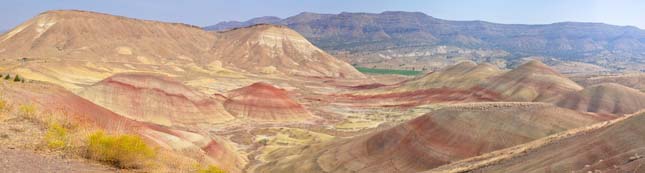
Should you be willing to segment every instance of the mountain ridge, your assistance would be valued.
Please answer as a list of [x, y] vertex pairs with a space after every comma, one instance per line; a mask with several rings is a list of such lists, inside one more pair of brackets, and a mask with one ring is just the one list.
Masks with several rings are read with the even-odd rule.
[[[420, 12], [409, 12], [396, 11], [377, 13], [357, 13], [321, 14], [305, 12], [277, 21], [270, 21], [266, 23], [288, 26], [305, 36], [315, 45], [337, 56], [347, 55], [346, 59], [351, 63], [363, 66], [374, 66], [382, 68], [408, 69], [425, 67], [413, 64], [432, 62], [428, 60], [409, 60], [405, 59], [420, 58], [439, 60], [454, 63], [453, 57], [491, 63], [501, 61], [500, 67], [507, 67], [512, 64], [518, 64], [521, 57], [534, 56], [554, 57], [559, 60], [594, 64], [614, 70], [634, 70], [645, 69], [637, 62], [645, 62], [645, 30], [632, 26], [619, 26], [601, 23], [581, 22], [560, 22], [549, 24], [502, 24], [483, 21], [457, 21], [435, 18]], [[444, 52], [431, 49], [442, 46], [454, 47], [452, 51]], [[445, 63], [440, 65], [428, 65], [434, 68], [444, 67]], [[210, 30], [218, 25], [203, 27]], [[392, 58], [401, 60], [402, 62], [391, 60]], [[394, 65], [405, 64], [399, 68]]]

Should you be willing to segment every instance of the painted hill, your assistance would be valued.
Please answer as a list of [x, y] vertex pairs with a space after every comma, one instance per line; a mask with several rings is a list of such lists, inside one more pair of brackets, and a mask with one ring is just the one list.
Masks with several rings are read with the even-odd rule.
[[193, 76], [216, 75], [220, 72], [236, 74], [243, 72], [257, 74], [274, 73], [278, 75], [295, 75], [323, 77], [363, 78], [361, 74], [350, 65], [337, 59], [314, 46], [298, 33], [285, 27], [262, 25], [222, 33], [208, 32], [190, 25], [142, 20], [91, 12], [62, 10], [44, 12], [22, 24], [0, 37], [0, 59], [7, 60], [2, 63], [13, 62], [8, 70], [22, 74], [29, 78], [52, 82], [70, 88], [79, 88], [84, 85], [89, 85], [120, 72], [147, 72], [162, 73], [180, 76]]
[[171, 62], [184, 63], [206, 59], [204, 52], [210, 49], [215, 36], [196, 27], [183, 24], [167, 23], [135, 19], [85, 11], [73, 11], [61, 10], [59, 11], [47, 11], [27, 21], [0, 37], [0, 49], [4, 50], [0, 55], [4, 59], [17, 59], [22, 57], [31, 58], [48, 58], [53, 57], [68, 60], [80, 60], [94, 62], [106, 61], [110, 62], [163, 64]]
[[471, 62], [462, 62], [435, 72], [397, 84], [378, 87], [371, 89], [355, 91], [346, 94], [353, 99], [358, 100], [374, 100], [379, 99], [395, 105], [412, 105], [436, 102], [465, 102], [488, 101], [521, 101], [525, 102], [542, 101], [567, 93], [582, 90], [583, 88], [574, 82], [542, 63], [534, 60], [521, 65], [515, 69], [508, 71], [501, 71], [494, 66], [486, 63], [477, 65]]
[[[280, 20], [249, 20], [247, 24], [267, 23], [285, 25], [302, 34], [319, 47], [329, 52], [334, 52], [338, 55], [348, 54], [349, 62], [361, 65], [380, 65], [384, 67], [409, 69], [411, 66], [420, 69], [425, 66], [436, 67], [433, 63], [438, 63], [436, 68], [454, 63], [451, 57], [457, 57], [494, 63], [501, 62], [500, 65], [510, 67], [521, 62], [521, 57], [532, 56], [540, 56], [555, 57], [559, 60], [570, 62], [583, 62], [615, 70], [627, 69], [636, 70], [644, 69], [644, 56], [640, 53], [645, 51], [645, 30], [629, 26], [617, 26], [598, 23], [588, 23], [568, 22], [538, 25], [500, 24], [481, 21], [455, 21], [439, 19], [419, 12], [388, 11], [380, 13], [349, 13], [331, 14], [303, 13]], [[205, 28], [220, 29], [228, 29], [223, 23]]]
[[569, 92], [582, 90], [583, 88], [571, 80], [565, 77], [541, 62], [540, 61], [532, 60], [514, 69], [494, 78], [482, 85], [482, 88], [496, 92], [501, 94], [505, 101], [539, 101], [565, 93]]
[[162, 148], [176, 152], [190, 158], [207, 163], [215, 164], [231, 172], [240, 172], [247, 161], [228, 141], [216, 136], [211, 137], [207, 135], [195, 132], [190, 132], [169, 127], [143, 122], [135, 121], [115, 113], [74, 94], [61, 87], [55, 85], [43, 83], [17, 83], [0, 81], [0, 87], [3, 91], [3, 98], [13, 105], [30, 104], [34, 104], [39, 111], [52, 113], [57, 112], [63, 112], [70, 121], [78, 121], [82, 123], [108, 131], [114, 131], [131, 133], [140, 135], [150, 143]]
[[335, 58], [313, 45], [298, 33], [286, 27], [274, 25], [254, 25], [252, 26], [219, 33], [217, 39], [211, 52], [226, 66], [230, 64], [238, 68], [257, 73], [281, 73], [291, 75], [340, 77], [349, 78], [362, 78], [363, 75], [348, 64]]
[[595, 76], [578, 76], [572, 79], [580, 84], [585, 87], [603, 83], [616, 83], [645, 92], [645, 73], [637, 73], [633, 74], [619, 74], [615, 75]]
[[550, 101], [559, 106], [585, 112], [592, 112], [606, 114], [613, 114], [620, 115], [633, 113], [645, 108], [645, 93], [639, 91], [619, 84], [611, 83], [602, 83], [604, 84], [593, 85], [575, 93], [568, 94], [561, 98], [557, 98]]
[[175, 80], [165, 76], [149, 74], [144, 74], [131, 73], [127, 74], [119, 74], [112, 76], [84, 89], [79, 95], [95, 103], [134, 120], [142, 121], [171, 126], [179, 124], [188, 125], [193, 125], [199, 123], [214, 123], [223, 122], [235, 118], [223, 108], [223, 100], [203, 94], [190, 88]]
[[313, 118], [313, 115], [301, 105], [289, 97], [287, 91], [283, 89], [278, 88], [266, 83], [260, 82], [228, 92], [227, 95], [228, 99], [224, 103], [224, 105], [229, 112], [235, 116], [238, 117], [261, 121], [300, 121]]
[[274, 160], [259, 167], [257, 171], [264, 172], [412, 172], [425, 170], [455, 161], [535, 140], [565, 130], [588, 125], [603, 120], [602, 118], [565, 109], [542, 103], [473, 103], [447, 107], [427, 114], [393, 128], [350, 139], [336, 141], [318, 146], [311, 146], [295, 149], [272, 152]]
[[396, 87], [392, 92], [403, 91], [412, 91], [421, 88], [444, 88], [467, 89], [475, 87], [484, 82], [491, 77], [501, 74], [503, 71], [499, 70], [496, 66], [486, 63], [477, 64], [470, 61], [464, 61], [452, 66], [447, 67], [439, 71], [430, 73], [421, 77], [407, 81]]
[[529, 143], [458, 162], [428, 171], [427, 172], [550, 172], [638, 172], [644, 168], [643, 149], [645, 145], [645, 140], [641, 137], [645, 130], [642, 125], [645, 121], [645, 113], [641, 112], [612, 121], [572, 130]]

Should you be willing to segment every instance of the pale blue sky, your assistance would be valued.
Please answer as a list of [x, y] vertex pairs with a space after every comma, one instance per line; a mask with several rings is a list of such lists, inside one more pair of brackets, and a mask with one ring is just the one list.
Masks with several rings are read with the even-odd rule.
[[454, 20], [480, 20], [501, 23], [541, 24], [568, 21], [591, 22], [599, 22], [620, 25], [630, 25], [645, 28], [645, 1], [640, 0], [497, 0], [373, 0], [255, 0], [110, 0], [3, 0], [0, 10], [0, 30], [10, 29], [43, 11], [55, 9], [76, 9], [94, 11], [137, 18], [165, 21], [186, 23], [201, 26], [211, 25], [221, 21], [234, 20], [245, 20], [260, 16], [269, 16], [288, 17], [304, 11], [323, 13], [357, 12], [369, 12], [378, 13], [384, 11], [419, 11], [438, 18]]

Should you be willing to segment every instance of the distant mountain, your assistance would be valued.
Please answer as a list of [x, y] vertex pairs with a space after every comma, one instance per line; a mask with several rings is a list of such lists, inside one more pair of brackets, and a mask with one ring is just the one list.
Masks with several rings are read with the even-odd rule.
[[269, 16], [264, 16], [266, 17], [262, 17], [254, 18], [250, 20], [244, 22], [234, 21], [221, 22], [216, 25], [209, 26], [204, 28], [204, 29], [209, 30], [215, 30], [220, 31], [249, 26], [257, 24], [265, 23], [269, 24], [274, 23], [279, 23], [282, 19], [277, 17]]
[[439, 68], [463, 59], [468, 59], [480, 62], [489, 62], [502, 67], [519, 65], [520, 57], [535, 56], [553, 57], [561, 61], [572, 61], [598, 65], [613, 70], [634, 70], [645, 69], [645, 31], [632, 26], [617, 26], [598, 23], [586, 23], [568, 22], [540, 25], [500, 24], [481, 21], [452, 21], [435, 18], [419, 12], [349, 13], [343, 12], [339, 14], [327, 14], [303, 13], [280, 20], [274, 17], [262, 17], [243, 22], [224, 22], [204, 28], [212, 30], [225, 30], [246, 25], [265, 23], [285, 25], [299, 32], [317, 46], [342, 58], [347, 58], [352, 64], [389, 68], [420, 69], [425, 68], [430, 69]]

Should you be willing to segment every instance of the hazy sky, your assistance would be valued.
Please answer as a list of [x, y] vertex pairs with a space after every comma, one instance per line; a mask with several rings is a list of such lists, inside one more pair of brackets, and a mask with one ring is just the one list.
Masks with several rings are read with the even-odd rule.
[[24, 21], [46, 10], [59, 9], [76, 9], [94, 11], [137, 18], [186, 23], [201, 26], [211, 25], [221, 21], [236, 20], [245, 20], [260, 16], [269, 16], [288, 17], [304, 11], [323, 13], [356, 12], [369, 12], [378, 13], [384, 11], [419, 11], [438, 18], [456, 20], [481, 20], [500, 23], [540, 24], [566, 21], [599, 22], [620, 25], [630, 25], [645, 29], [645, 0], [495, 0], [371, 0], [236, 0], [90, 0], [3, 0], [0, 10], [0, 30], [10, 29]]

